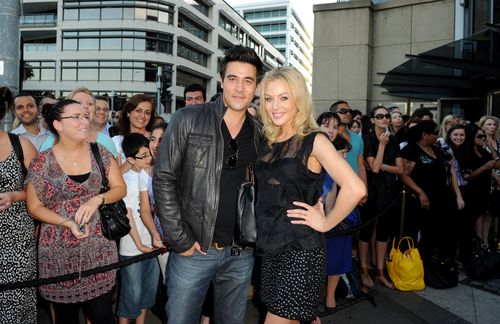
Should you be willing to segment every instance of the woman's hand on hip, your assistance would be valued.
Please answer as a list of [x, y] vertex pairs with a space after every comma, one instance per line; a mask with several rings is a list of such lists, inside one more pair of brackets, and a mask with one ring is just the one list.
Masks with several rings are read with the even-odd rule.
[[326, 219], [324, 211], [323, 202], [321, 198], [316, 205], [312, 206], [308, 204], [301, 202], [293, 202], [294, 206], [303, 207], [299, 209], [291, 209], [287, 211], [288, 217], [292, 218], [291, 223], [296, 224], [306, 225], [312, 228], [317, 231], [322, 232], [326, 232], [328, 229], [326, 225]]

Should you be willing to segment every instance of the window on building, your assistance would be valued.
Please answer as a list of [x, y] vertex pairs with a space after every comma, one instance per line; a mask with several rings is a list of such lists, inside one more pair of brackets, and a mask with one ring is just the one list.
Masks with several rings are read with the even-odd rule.
[[177, 69], [177, 73], [176, 84], [178, 86], [185, 87], [191, 84], [196, 83], [201, 85], [206, 88], [207, 83], [207, 79], [184, 71], [179, 69]]
[[287, 30], [287, 26], [286, 21], [282, 21], [284, 22], [272, 22], [260, 23], [252, 24], [257, 31], [262, 32], [280, 31], [284, 31]]
[[248, 11], [244, 13], [244, 18], [248, 20], [257, 19], [269, 18], [278, 17], [286, 17], [287, 15], [287, 9], [285, 8], [282, 8], [278, 9], [265, 10], [253, 11]]
[[63, 50], [123, 50], [150, 51], [171, 54], [173, 53], [173, 36], [170, 34], [155, 32], [149, 32], [129, 30], [108, 30], [104, 31], [87, 31], [83, 32], [67, 31], [63, 31], [62, 37]]
[[173, 25], [174, 6], [163, 0], [151, 0], [133, 1], [129, 0], [113, 1], [104, 0], [96, 1], [81, 1], [65, 0], [63, 4], [63, 20], [86, 20], [131, 19], [157, 21], [163, 23]]
[[197, 10], [203, 14], [208, 17], [209, 11], [209, 6], [201, 0], [185, 0], [183, 1], [192, 6]]
[[177, 55], [190, 61], [206, 67], [207, 65], [208, 59], [208, 55], [188, 45], [181, 42], [178, 42], [177, 49]]
[[235, 23], [234, 23], [223, 15], [221, 13], [219, 16], [219, 26], [235, 37], [238, 38], [237, 29], [237, 27]]
[[178, 27], [183, 29], [201, 39], [205, 41], [209, 40], [208, 39], [208, 31], [190, 19], [181, 14], [179, 14], [178, 21]]
[[265, 39], [269, 41], [271, 44], [276, 45], [286, 45], [286, 36], [284, 35], [280, 36], [265, 36]]
[[40, 81], [55, 81], [55, 65], [56, 65], [55, 61], [25, 61], [23, 68], [23, 80]]
[[168, 78], [172, 79], [172, 65], [156, 62], [128, 61], [111, 61], [104, 60], [100, 61], [61, 61], [61, 80], [68, 81], [126, 81], [149, 82], [156, 82], [156, 75], [158, 67], [162, 66], [162, 71]]

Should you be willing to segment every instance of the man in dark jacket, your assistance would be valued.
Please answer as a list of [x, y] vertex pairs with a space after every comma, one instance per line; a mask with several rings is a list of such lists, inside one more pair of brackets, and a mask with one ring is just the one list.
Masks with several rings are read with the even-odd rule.
[[167, 244], [173, 248], [168, 265], [167, 288], [170, 297], [167, 304], [169, 323], [189, 324], [199, 323], [201, 309], [210, 281], [214, 282], [214, 319], [216, 323], [244, 323], [247, 295], [253, 264], [253, 248], [247, 247], [239, 253], [231, 253], [234, 237], [236, 217], [237, 188], [244, 181], [246, 166], [255, 162], [260, 138], [258, 126], [246, 111], [253, 98], [263, 72], [262, 62], [253, 49], [237, 45], [227, 50], [220, 66], [223, 92], [214, 102], [181, 109], [171, 119], [160, 148], [153, 179], [154, 195]]

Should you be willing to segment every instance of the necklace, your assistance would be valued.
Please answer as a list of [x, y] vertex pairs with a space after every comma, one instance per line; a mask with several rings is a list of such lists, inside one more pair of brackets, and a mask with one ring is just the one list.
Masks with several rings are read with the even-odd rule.
[[73, 167], [77, 167], [77, 163], [75, 162], [72, 163]]

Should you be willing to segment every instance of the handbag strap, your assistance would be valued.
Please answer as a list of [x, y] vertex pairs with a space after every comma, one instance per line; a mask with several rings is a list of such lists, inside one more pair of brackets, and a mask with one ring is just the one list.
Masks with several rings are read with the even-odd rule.
[[397, 250], [398, 249], [400, 252], [400, 244], [404, 241], [402, 240], [406, 240], [408, 242], [408, 246], [410, 249], [414, 249], [414, 242], [412, 238], [408, 236], [404, 236], [406, 237], [401, 238], [398, 244]]
[[103, 164], [100, 152], [99, 153], [98, 145], [95, 143], [90, 143], [91, 148], [92, 152], [100, 170], [101, 174], [101, 184], [102, 188], [101, 189], [101, 193], [109, 190], [109, 182], [105, 173]]

